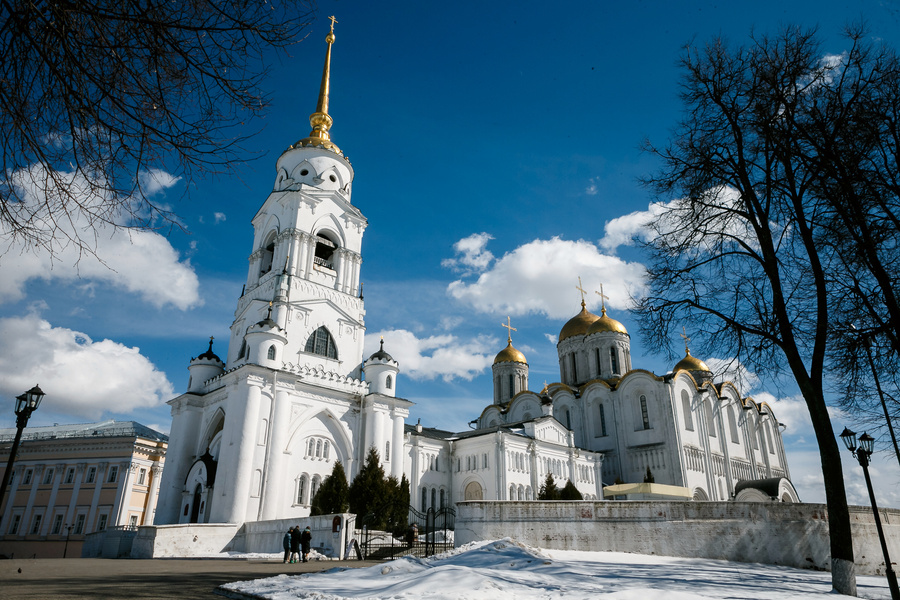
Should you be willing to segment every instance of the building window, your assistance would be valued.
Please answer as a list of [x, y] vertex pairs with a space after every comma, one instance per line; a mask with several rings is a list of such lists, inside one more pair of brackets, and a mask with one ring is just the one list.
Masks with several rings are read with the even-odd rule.
[[114, 483], [117, 481], [118, 471], [118, 466], [114, 465], [115, 466], [110, 467], [108, 476], [107, 483]]
[[610, 350], [610, 357], [612, 372], [614, 375], [619, 373], [618, 360], [616, 348], [612, 347]]
[[307, 479], [305, 475], [299, 479], [296, 498], [296, 504], [304, 504], [304, 497]]
[[598, 429], [599, 437], [603, 437], [607, 436], [607, 429], [605, 419], [605, 410], [603, 404], [598, 404]]
[[682, 391], [681, 398], [682, 396], [682, 408], [684, 415], [684, 419], [685, 429], [693, 432], [694, 428], [691, 410], [691, 404], [689, 396], [687, 391]]
[[84, 531], [84, 526], [86, 515], [84, 514], [78, 514], [76, 520], [74, 534], [82, 534]]
[[145, 468], [141, 468], [139, 472], [138, 481], [138, 485], [145, 485], [146, 476], [146, 472], [147, 472]]
[[57, 514], [55, 517], [51, 532], [51, 534], [56, 535], [60, 533], [62, 527], [63, 519], [63, 514]]
[[67, 470], [64, 482], [66, 484], [71, 484], [74, 482], [75, 472], [75, 468], [70, 467]]
[[594, 353], [595, 353], [595, 357], [597, 373], [597, 377], [600, 377], [602, 372], [601, 363], [601, 356], [599, 348], [595, 348]]
[[31, 535], [35, 535], [39, 533], [41, 523], [43, 515], [39, 514], [34, 515], [32, 524], [30, 532]]
[[32, 482], [33, 474], [33, 469], [29, 469], [31, 468], [25, 470], [23, 478], [22, 485], [27, 485], [31, 483]]
[[426, 488], [423, 487], [421, 491], [421, 512], [425, 512], [427, 509], [427, 492]]
[[570, 356], [572, 383], [576, 383], [578, 381], [577, 377], [576, 366], [576, 357], [573, 352]]
[[385, 462], [390, 462], [390, 441], [386, 441], [385, 444]]
[[387, 374], [385, 386], [388, 390], [392, 389], [392, 376]]
[[323, 458], [326, 460], [330, 459], [329, 458], [329, 451], [330, 445], [328, 441], [326, 440], [323, 445]]
[[129, 527], [134, 528], [138, 527], [137, 526], [137, 522], [138, 518], [137, 515], [131, 515], [129, 521]]
[[321, 440], [317, 440], [316, 444], [316, 448], [315, 455], [317, 458], [321, 458], [322, 445], [322, 441]]
[[99, 516], [98, 527], [98, 531], [101, 531], [106, 529], [108, 520], [108, 515], [106, 514], [102, 514]]
[[317, 475], [313, 477], [310, 492], [310, 501], [311, 503], [313, 498], [314, 498], [318, 491], [320, 483], [320, 477]]
[[511, 399], [515, 394], [514, 379], [514, 374], [510, 373], [508, 377], [509, 398]]
[[305, 346], [305, 352], [319, 355], [334, 359], [337, 359], [337, 354], [335, 342], [326, 327], [322, 326], [312, 333], [308, 339]]
[[483, 468], [487, 469], [489, 466], [488, 459], [488, 455], [489, 454], [485, 453], [483, 455]]
[[732, 442], [739, 445], [739, 438], [738, 429], [735, 416], [734, 408], [730, 404], [727, 408], [727, 413]]
[[642, 428], [645, 430], [650, 429], [650, 425], [648, 408], [646, 396], [641, 394], [640, 399], [640, 404], [642, 423]]
[[431, 491], [431, 508], [434, 510], [436, 507], [436, 488], [432, 488]]
[[704, 402], [704, 406], [706, 414], [709, 433], [709, 437], [716, 437], [716, 427], [715, 418], [713, 410], [708, 400]]
[[260, 263], [260, 276], [261, 276], [271, 271], [274, 255], [274, 250], [275, 246], [274, 241], [274, 232], [272, 241], [263, 248]]
[[440, 509], [444, 509], [445, 507], [445, 490], [441, 488], [440, 493]]
[[17, 534], [19, 526], [21, 519], [21, 515], [15, 513], [12, 517], [12, 521], [8, 532], [11, 536]]
[[315, 440], [311, 438], [309, 441], [307, 452], [307, 456], [311, 456], [310, 457], [314, 456], [315, 450]]
[[268, 360], [275, 360], [276, 356], [276, 350], [274, 345], [270, 345], [268, 349], [267, 356]]
[[54, 469], [50, 468], [45, 471], [43, 481], [43, 485], [48, 485], [52, 483], [54, 475]]
[[86, 483], [92, 483], [95, 481], [96, 473], [97, 470], [96, 467], [90, 467], [88, 470], [86, 479]]

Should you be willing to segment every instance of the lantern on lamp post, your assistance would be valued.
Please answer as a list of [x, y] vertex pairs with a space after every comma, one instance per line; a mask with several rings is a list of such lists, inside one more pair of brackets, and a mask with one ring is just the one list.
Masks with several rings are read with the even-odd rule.
[[44, 394], [37, 384], [34, 387], [16, 398], [15, 413], [17, 417], [16, 423], [17, 431], [10, 452], [0, 489], [0, 518], [2, 518], [3, 501], [10, 482], [15, 459], [21, 439], [23, 431], [31, 415], [39, 406]]
[[900, 600], [900, 593], [896, 576], [893, 570], [887, 546], [868, 469], [869, 460], [874, 450], [874, 438], [865, 432], [859, 437], [858, 447], [856, 433], [845, 427], [840, 436], [845, 445], [856, 458], [863, 469], [871, 504], [873, 510], [876, 527], [882, 550], [886, 568], [886, 575], [892, 600]]

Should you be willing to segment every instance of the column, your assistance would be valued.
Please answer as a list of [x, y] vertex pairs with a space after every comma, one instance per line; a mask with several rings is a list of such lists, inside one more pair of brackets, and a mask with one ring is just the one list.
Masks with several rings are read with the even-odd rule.
[[290, 235], [289, 256], [288, 273], [293, 276], [298, 274], [299, 267], [300, 237], [302, 233], [295, 229], [292, 229]]
[[6, 534], [12, 509], [14, 504], [14, 500], [18, 490], [18, 485], [24, 473], [24, 466], [17, 464], [14, 468], [11, 485], [6, 496], [6, 506], [0, 522], [0, 537]]
[[182, 495], [185, 478], [194, 459], [200, 433], [201, 409], [189, 404], [185, 397], [174, 402], [171, 412], [173, 418], [169, 438], [169, 444], [166, 455], [165, 468], [161, 476], [157, 513], [153, 520], [159, 524], [171, 524], [178, 523], [182, 502]]
[[[98, 468], [97, 476], [95, 480], [95, 486], [89, 511], [82, 534], [85, 534], [89, 532], [93, 522], [98, 505], [102, 486], [107, 477], [107, 471], [109, 466], [109, 462], [100, 462]], [[113, 527], [119, 523], [112, 523]]]
[[346, 289], [344, 281], [346, 268], [345, 261], [346, 256], [343, 248], [338, 248], [334, 250], [333, 259], [333, 266], [336, 274], [335, 281], [335, 289], [343, 293]]
[[604, 458], [602, 454], [597, 454], [595, 458], [593, 467], [596, 491], [596, 496], [599, 500], [604, 498], [602, 476], [602, 464]]
[[315, 253], [315, 241], [313, 236], [307, 235], [304, 246], [305, 255], [304, 262], [304, 276], [309, 279], [313, 270], [313, 260]]
[[385, 431], [386, 427], [385, 423], [387, 414], [380, 406], [378, 409], [373, 411], [375, 426], [375, 436], [372, 441], [383, 463], [387, 457], [385, 455]]
[[351, 285], [350, 294], [358, 297], [359, 289], [359, 278], [361, 258], [358, 254], [354, 253], [352, 256], [352, 262]]
[[262, 379], [248, 377], [239, 383], [235, 392], [230, 396], [226, 413], [222, 444], [215, 488], [216, 501], [210, 503], [214, 506], [208, 522], [233, 523], [243, 523], [246, 519], [246, 513], [253, 473], [253, 459], [257, 436]]
[[36, 495], [43, 471], [45, 467], [44, 465], [36, 465], [32, 468], [34, 469], [30, 492], [23, 517], [23, 522], [19, 527], [25, 527], [24, 533], [29, 534], [30, 533], [32, 514], [31, 513]]
[[532, 492], [532, 499], [537, 499], [541, 483], [539, 479], [539, 473], [536, 443], [533, 441], [529, 444], [528, 451], [530, 477]]
[[133, 476], [138, 466], [136, 462], [128, 462], [126, 461], [119, 464], [120, 471], [119, 480], [117, 488], [116, 499], [113, 506], [113, 511], [116, 516], [115, 521], [116, 525], [127, 525], [128, 510], [130, 506]]
[[272, 520], [279, 517], [283, 492], [283, 486], [286, 476], [283, 472], [285, 460], [285, 450], [290, 422], [291, 399], [289, 393], [285, 391], [279, 391], [275, 393], [274, 408], [270, 425], [270, 437], [267, 448], [268, 460], [268, 465], [264, 473], [264, 495], [261, 499], [262, 509], [262, 520]]
[[59, 486], [64, 477], [64, 470], [67, 466], [61, 462], [55, 465], [53, 485], [47, 504], [47, 510], [41, 530], [40, 536], [47, 536], [50, 530], [50, 522], [52, 519], [53, 511]]
[[374, 401], [371, 397], [367, 402], [364, 397], [363, 402], [366, 404], [364, 409], [365, 419], [365, 435], [362, 441], [361, 468], [365, 461], [365, 458], [368, 453], [369, 448], [374, 444], [375, 412]]
[[155, 513], [160, 485], [160, 478], [163, 468], [158, 463], [154, 463], [150, 468], [151, 480], [146, 511], [143, 516], [143, 525], [153, 525], [155, 518]]
[[405, 416], [395, 408], [392, 412], [392, 424], [393, 426], [391, 446], [391, 460], [392, 462], [391, 475], [395, 476], [398, 480], [402, 479], [403, 471], [404, 424], [405, 420]]

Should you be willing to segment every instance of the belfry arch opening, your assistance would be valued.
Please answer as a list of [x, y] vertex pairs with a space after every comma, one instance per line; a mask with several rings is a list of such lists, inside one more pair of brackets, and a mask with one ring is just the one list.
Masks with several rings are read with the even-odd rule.
[[330, 269], [334, 269], [334, 253], [339, 244], [325, 232], [318, 232], [316, 236], [315, 256], [314, 261], [316, 265]]
[[274, 257], [275, 241], [275, 232], [272, 232], [267, 239], [267, 240], [262, 249], [262, 254], [260, 258], [260, 270], [259, 275], [261, 276], [271, 271]]

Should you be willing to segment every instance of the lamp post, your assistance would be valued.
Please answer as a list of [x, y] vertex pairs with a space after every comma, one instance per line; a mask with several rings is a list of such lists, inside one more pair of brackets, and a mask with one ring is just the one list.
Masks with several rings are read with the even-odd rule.
[[2, 518], [3, 501], [10, 482], [13, 467], [18, 448], [20, 443], [23, 431], [31, 415], [39, 406], [44, 394], [37, 384], [26, 392], [18, 396], [16, 399], [15, 413], [17, 417], [16, 425], [17, 431], [10, 452], [0, 489], [0, 518]]
[[874, 444], [874, 438], [864, 432], [859, 439], [859, 447], [857, 447], [856, 433], [845, 427], [840, 436], [845, 445], [858, 460], [860, 465], [863, 469], [875, 520], [876, 527], [884, 558], [887, 578], [892, 600], [900, 600], [900, 590], [897, 579], [892, 567], [872, 485], [868, 470], [869, 458], [873, 452]]
[[66, 538], [64, 547], [64, 551], [63, 558], [66, 558], [67, 551], [67, 547], [69, 539], [71, 532], [74, 527], [74, 525], [66, 524]]

